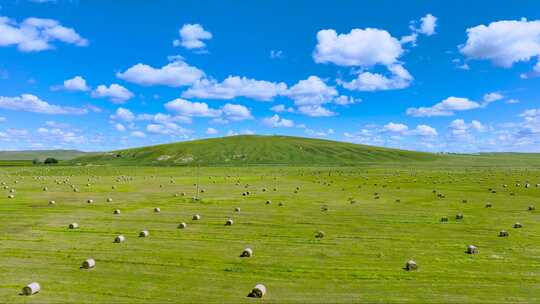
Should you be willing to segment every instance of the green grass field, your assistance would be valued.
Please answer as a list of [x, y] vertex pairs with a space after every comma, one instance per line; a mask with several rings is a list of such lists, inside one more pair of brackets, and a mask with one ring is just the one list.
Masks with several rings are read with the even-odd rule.
[[[0, 197], [0, 303], [164, 303], [466, 303], [540, 303], [540, 211], [528, 211], [530, 205], [540, 206], [540, 170], [526, 156], [506, 156], [494, 166], [488, 166], [490, 161], [476, 162], [467, 157], [457, 166], [450, 162], [373, 164], [359, 167], [287, 167], [283, 166], [223, 167], [155, 167], [103, 166], [1, 167], [0, 181], [7, 184]], [[33, 281], [41, 283], [42, 291], [32, 296], [19, 296], [21, 288]], [[263, 283], [269, 292], [261, 299], [246, 298], [256, 283]], [[416, 272], [403, 270], [408, 259], [414, 259], [420, 267]], [[96, 269], [79, 269], [86, 258], [96, 259]], [[255, 254], [249, 258], [238, 257], [245, 247], [251, 247]], [[476, 245], [480, 253], [473, 255], [464, 253], [468, 244]], [[196, 192], [196, 183], [204, 190], [199, 201], [191, 200]], [[112, 243], [118, 233], [127, 237], [124, 243]], [[138, 232], [148, 228], [149, 238], [138, 238]], [[71, 222], [78, 222], [80, 229], [67, 229]], [[499, 230], [509, 231], [509, 237], [498, 237]], [[324, 239], [314, 238], [317, 231], [325, 231]], [[192, 221], [192, 214], [201, 214], [201, 221]], [[234, 226], [224, 226], [228, 218], [234, 219]], [[523, 223], [523, 229], [512, 228], [515, 222]], [[7, 198], [12, 187], [16, 190], [12, 199]], [[187, 222], [187, 229], [176, 228], [182, 222]], [[463, 221], [454, 219], [459, 212], [464, 215]], [[121, 215], [112, 214], [115, 209], [121, 209]], [[153, 212], [154, 207], [162, 208], [160, 213]], [[57, 201], [53, 207], [47, 203], [51, 200]], [[75, 193], [70, 185], [81, 190]], [[449, 222], [440, 222], [447, 215]]]

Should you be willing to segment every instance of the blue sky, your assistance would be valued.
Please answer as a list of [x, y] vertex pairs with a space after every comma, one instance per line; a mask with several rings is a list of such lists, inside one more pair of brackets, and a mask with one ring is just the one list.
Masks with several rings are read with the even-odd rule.
[[540, 4], [536, 1], [519, 1], [519, 6], [503, 1], [296, 1], [144, 1], [18, 0], [0, 2], [0, 149], [74, 148], [88, 151], [105, 150], [235, 134], [280, 134], [323, 138], [375, 145], [427, 151], [469, 152], [488, 151], [540, 151], [540, 107], [538, 96], [540, 85]]

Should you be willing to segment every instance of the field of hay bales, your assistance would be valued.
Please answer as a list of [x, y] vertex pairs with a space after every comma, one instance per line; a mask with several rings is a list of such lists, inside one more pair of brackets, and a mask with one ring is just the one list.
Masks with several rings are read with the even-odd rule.
[[[540, 299], [540, 210], [529, 206], [540, 207], [540, 170], [529, 168], [403, 168], [398, 166], [353, 168], [257, 167], [212, 167], [198, 168], [89, 166], [25, 167], [3, 167], [0, 173], [0, 302], [15, 303], [155, 303], [171, 301], [185, 303], [378, 303], [399, 302], [422, 303], [539, 303]], [[38, 282], [42, 290], [31, 296], [20, 295], [22, 288], [32, 282]], [[256, 284], [263, 284], [267, 291], [261, 300], [247, 297]], [[95, 267], [80, 268], [86, 259], [95, 259]], [[247, 247], [252, 249], [251, 257], [239, 257]], [[405, 269], [409, 260], [416, 262], [417, 269]], [[469, 244], [475, 246], [479, 252], [467, 254]], [[69, 229], [70, 223], [77, 223], [79, 228]], [[114, 242], [119, 235], [125, 236], [123, 241]], [[144, 230], [148, 231], [146, 238], [138, 235]], [[498, 236], [503, 229], [509, 236]]]

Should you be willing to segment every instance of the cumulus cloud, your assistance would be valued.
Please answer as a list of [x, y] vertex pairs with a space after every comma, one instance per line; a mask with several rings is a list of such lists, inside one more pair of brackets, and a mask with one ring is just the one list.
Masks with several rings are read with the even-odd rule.
[[232, 104], [226, 103], [221, 109], [226, 119], [234, 121], [239, 121], [244, 120], [253, 119], [250, 110], [246, 107], [242, 105], [236, 104]]
[[409, 130], [408, 126], [405, 125], [400, 123], [396, 123], [390, 122], [384, 126], [384, 128], [386, 131], [398, 133], [404, 133], [408, 131]]
[[175, 123], [171, 122], [167, 122], [159, 124], [157, 123], [148, 124], [146, 127], [146, 132], [149, 133], [153, 134], [166, 135], [179, 136], [184, 137], [192, 133], [192, 131], [188, 129], [182, 127]]
[[420, 34], [428, 36], [431, 36], [435, 34], [435, 29], [437, 25], [437, 18], [431, 14], [427, 14], [418, 21], [415, 20], [410, 22], [410, 27], [411, 31], [412, 31], [410, 35], [403, 36], [400, 40], [400, 43], [405, 44], [409, 43], [415, 47], [417, 39]]
[[146, 134], [144, 132], [140, 131], [133, 131], [132, 133], [131, 131], [131, 136], [134, 137], [138, 138], [142, 138], [146, 137]]
[[272, 111], [278, 113], [286, 112], [293, 113], [295, 112], [294, 108], [290, 107], [286, 107], [286, 106], [282, 104], [278, 104], [278, 105], [273, 106], [269, 109]]
[[448, 97], [448, 98], [438, 103], [431, 107], [408, 108], [406, 112], [408, 115], [418, 117], [445, 116], [452, 116], [455, 112], [469, 110], [479, 108], [482, 106], [478, 102], [472, 101], [466, 98], [456, 97]]
[[336, 113], [320, 105], [307, 105], [305, 106], [299, 106], [298, 108], [298, 112], [305, 115], [313, 117], [325, 117], [334, 116], [338, 113]]
[[127, 122], [130, 122], [134, 120], [135, 119], [135, 115], [130, 110], [120, 107], [118, 107], [114, 115], [111, 115], [111, 119], [115, 119]]
[[306, 80], [301, 80], [296, 84], [289, 89], [284, 95], [285, 95], [293, 100], [296, 106], [308, 106], [319, 105], [331, 102], [338, 94], [337, 90], [333, 87], [326, 84], [323, 80], [316, 76], [309, 76]]
[[105, 85], [100, 85], [91, 93], [92, 97], [97, 98], [108, 98], [114, 103], [123, 103], [132, 98], [134, 94], [124, 87], [120, 85], [116, 84], [112, 84], [108, 87]]
[[208, 127], [205, 133], [208, 135], [214, 135], [219, 133], [218, 130], [214, 129], [216, 128], [209, 127], [209, 129]]
[[188, 49], [205, 49], [206, 45], [203, 40], [207, 40], [212, 39], [212, 33], [206, 30], [199, 24], [184, 24], [182, 28], [179, 31], [180, 39], [172, 41], [174, 46], [181, 46]]
[[25, 19], [21, 24], [9, 18], [0, 16], [0, 47], [5, 46], [16, 46], [19, 51], [26, 52], [37, 52], [47, 50], [54, 49], [53, 42], [57, 41], [82, 47], [88, 45], [88, 40], [82, 37], [72, 28], [63, 26], [57, 21], [52, 19], [30, 18]]
[[85, 114], [89, 111], [84, 108], [67, 107], [58, 105], [54, 105], [47, 102], [34, 95], [30, 94], [22, 94], [21, 96], [11, 97], [0, 96], [0, 108], [10, 110], [30, 112], [46, 114], [69, 114], [78, 115]]
[[217, 109], [213, 109], [208, 106], [208, 104], [201, 102], [193, 102], [180, 98], [171, 101], [165, 104], [165, 108], [170, 111], [173, 111], [181, 115], [189, 117], [216, 117], [221, 115], [221, 111]]
[[278, 83], [235, 76], [230, 76], [221, 82], [211, 79], [205, 79], [195, 82], [195, 84], [184, 92], [181, 97], [188, 98], [213, 99], [232, 99], [238, 97], [244, 97], [264, 101], [269, 101], [286, 90], [287, 88], [286, 84], [282, 82]]
[[461, 137], [465, 138], [470, 136], [470, 131], [484, 132], [487, 128], [480, 122], [476, 120], [471, 121], [471, 123], [467, 123], [462, 119], [454, 119], [449, 126], [451, 136], [457, 137]]
[[390, 65], [395, 64], [403, 52], [401, 45], [398, 40], [390, 35], [387, 31], [374, 28], [368, 28], [364, 29], [353, 29], [349, 34], [337, 34], [336, 30], [330, 29], [322, 30], [317, 33], [317, 44], [313, 56], [316, 63], [333, 63], [340, 66], [358, 66], [367, 67], [379, 64], [386, 65]]
[[436, 129], [428, 125], [422, 124], [423, 125], [418, 125], [415, 130], [412, 131], [412, 134], [427, 137], [433, 137], [438, 136], [438, 133]]
[[120, 132], [122, 132], [126, 131], [126, 127], [122, 124], [120, 123], [116, 123], [115, 125], [115, 129]]
[[535, 57], [538, 63], [540, 52], [540, 20], [530, 21], [523, 19], [518, 21], [508, 20], [493, 22], [488, 25], [479, 25], [467, 29], [467, 41], [462, 45], [458, 46], [460, 52], [469, 59], [490, 60], [494, 65], [509, 68], [515, 63], [529, 61]]
[[163, 85], [171, 87], [176, 87], [192, 85], [206, 75], [202, 70], [189, 65], [183, 61], [176, 60], [160, 68], [155, 68], [145, 64], [139, 63], [122, 72], [116, 74], [117, 77], [126, 81], [145, 86]]
[[360, 91], [372, 91], [389, 90], [402, 89], [408, 87], [413, 80], [412, 75], [401, 65], [397, 64], [388, 67], [388, 69], [391, 73], [390, 77], [378, 73], [364, 72], [360, 73], [356, 78], [349, 82], [345, 82], [341, 80], [337, 82], [346, 89]]
[[52, 86], [50, 90], [56, 91], [56, 90], [77, 91], [89, 91], [90, 87], [87, 85], [86, 81], [83, 77], [79, 76], [75, 76], [74, 78], [68, 79], [63, 82], [63, 85], [56, 86]]
[[269, 127], [293, 127], [295, 123], [291, 120], [286, 119], [279, 116], [280, 115], [275, 114], [275, 115], [265, 118], [262, 120], [263, 124]]

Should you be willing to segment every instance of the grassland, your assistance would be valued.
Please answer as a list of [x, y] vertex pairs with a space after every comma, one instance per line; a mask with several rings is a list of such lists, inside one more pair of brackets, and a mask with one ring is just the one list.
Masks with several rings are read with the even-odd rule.
[[[161, 167], [101, 166], [5, 167], [0, 170], [0, 181], [7, 184], [0, 197], [0, 303], [164, 303], [462, 303], [539, 303], [540, 297], [540, 211], [528, 211], [530, 205], [540, 206], [540, 170], [534, 157], [496, 154], [499, 166], [492, 166], [493, 155], [464, 157], [454, 165], [446, 160], [412, 163], [378, 163], [356, 167]], [[256, 283], [265, 283], [269, 293], [261, 300], [245, 297]], [[41, 283], [42, 292], [29, 297], [17, 295], [22, 287], [33, 281]], [[91, 270], [79, 269], [81, 262], [90, 257], [96, 259], [97, 267]], [[419, 264], [418, 271], [407, 271], [402, 268], [410, 258]], [[479, 247], [479, 254], [471, 255], [464, 253], [469, 243]], [[246, 246], [254, 249], [254, 257], [238, 257]], [[198, 201], [193, 200], [197, 182], [204, 191]], [[112, 240], [119, 234], [126, 236], [125, 243], [115, 244]], [[70, 222], [79, 222], [80, 230], [67, 229]], [[138, 238], [138, 232], [149, 229], [149, 238]], [[320, 230], [325, 232], [325, 238], [317, 239], [313, 236]], [[7, 199], [10, 188], [16, 189], [15, 198]], [[499, 230], [509, 231], [509, 237], [498, 237]], [[180, 221], [188, 224], [187, 229], [176, 229]], [[190, 220], [194, 213], [201, 214], [201, 221]], [[234, 219], [234, 226], [223, 225], [229, 217]], [[524, 228], [511, 228], [515, 222], [521, 222]], [[454, 219], [459, 212], [465, 216], [463, 220]], [[113, 209], [121, 209], [121, 215], [113, 215]], [[154, 213], [153, 207], [161, 207], [161, 213]], [[440, 222], [442, 216], [448, 216], [449, 222]], [[56, 206], [48, 205], [49, 200], [56, 200]], [[81, 190], [74, 193], [71, 185]]]
[[36, 159], [43, 160], [49, 157], [55, 158], [59, 160], [68, 160], [88, 154], [88, 153], [76, 150], [22, 150], [20, 151], [0, 151], [0, 160], [8, 160], [12, 161], [17, 160], [25, 160], [30, 161]]

